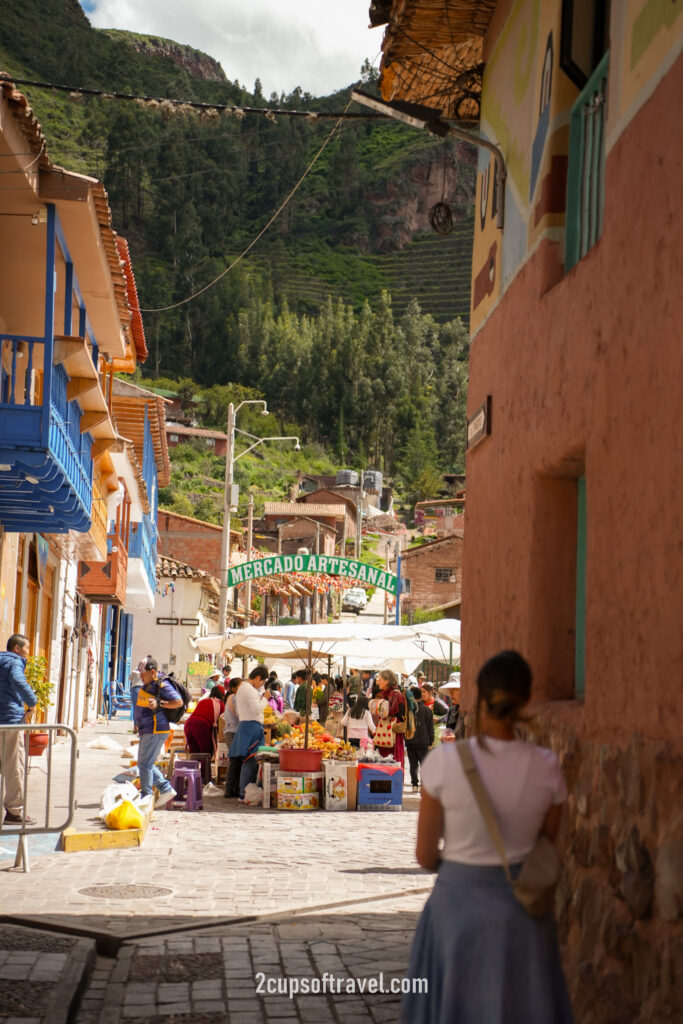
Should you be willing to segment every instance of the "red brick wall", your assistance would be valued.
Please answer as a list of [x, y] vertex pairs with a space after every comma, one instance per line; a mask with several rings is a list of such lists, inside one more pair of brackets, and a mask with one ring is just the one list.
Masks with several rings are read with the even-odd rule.
[[[428, 608], [452, 602], [460, 601], [462, 585], [462, 563], [463, 537], [454, 536], [437, 545], [427, 545], [421, 550], [402, 559], [402, 576], [411, 581], [411, 592], [403, 598], [402, 605], [404, 611], [417, 608]], [[456, 583], [436, 581], [436, 568], [444, 568], [455, 569]]]
[[[158, 514], [158, 548], [159, 554], [179, 560], [195, 568], [207, 571], [220, 579], [221, 527], [160, 510]], [[235, 548], [237, 541], [234, 535], [231, 539], [231, 549]]]

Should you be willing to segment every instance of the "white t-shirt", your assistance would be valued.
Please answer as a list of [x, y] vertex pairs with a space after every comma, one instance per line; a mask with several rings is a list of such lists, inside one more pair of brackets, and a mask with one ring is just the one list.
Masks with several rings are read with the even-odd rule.
[[239, 687], [235, 696], [235, 704], [237, 715], [239, 722], [252, 721], [263, 723], [264, 715], [264, 710], [267, 704], [267, 699], [259, 695], [258, 691], [250, 682], [244, 681]]
[[375, 734], [375, 725], [372, 715], [368, 709], [360, 719], [351, 717], [349, 709], [342, 719], [341, 725], [347, 727], [347, 735], [349, 739], [361, 739], [368, 738], [369, 733]]
[[[551, 805], [564, 803], [567, 796], [566, 784], [556, 756], [551, 750], [518, 740], [508, 741], [486, 737], [484, 748], [473, 738], [469, 742], [480, 775], [496, 815], [509, 864], [520, 863], [536, 843], [545, 816]], [[485, 824], [471, 787], [464, 772], [455, 743], [447, 741], [426, 756], [421, 766], [422, 785], [429, 794], [440, 801], [444, 809], [444, 836], [443, 859], [468, 864], [499, 865], [501, 861]]]

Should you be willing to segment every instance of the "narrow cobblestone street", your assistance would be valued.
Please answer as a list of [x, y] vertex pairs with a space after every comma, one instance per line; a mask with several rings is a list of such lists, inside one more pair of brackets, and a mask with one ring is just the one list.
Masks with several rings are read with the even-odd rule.
[[[211, 1022], [346, 1021], [352, 1018], [381, 1022], [397, 1020], [400, 995], [386, 990], [404, 973], [416, 919], [431, 888], [432, 878], [417, 866], [413, 852], [418, 798], [406, 792], [402, 813], [294, 813], [246, 807], [220, 797], [206, 800], [203, 813], [157, 812], [141, 848], [73, 853], [47, 852], [31, 843], [31, 873], [14, 870], [12, 856], [0, 860], [0, 903], [5, 921], [28, 924], [21, 969], [53, 971], [53, 986], [68, 967], [69, 942], [60, 928], [82, 936], [75, 944], [85, 965], [84, 943], [91, 945], [90, 979], [74, 1019], [83, 1024], [125, 1021]], [[76, 829], [93, 829], [101, 791], [124, 762], [119, 752], [89, 749], [86, 743], [103, 733], [125, 746], [130, 722], [116, 721], [81, 731]], [[6, 1004], [0, 1011], [1, 1020], [58, 1020], [54, 1005], [40, 1014], [40, 992], [33, 993], [36, 1017], [16, 1016]], [[58, 747], [55, 753], [54, 807], [57, 812], [66, 770], [66, 750]], [[0, 986], [12, 983], [16, 943], [8, 938], [0, 968]], [[37, 801], [44, 778], [35, 766], [30, 779]], [[3, 848], [10, 848], [9, 833], [2, 831]]]

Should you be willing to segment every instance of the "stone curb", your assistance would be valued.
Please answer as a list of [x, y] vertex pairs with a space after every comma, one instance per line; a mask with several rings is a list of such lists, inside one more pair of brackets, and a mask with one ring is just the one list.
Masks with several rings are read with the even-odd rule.
[[45, 1024], [68, 1024], [73, 1020], [83, 995], [87, 988], [96, 958], [96, 945], [94, 940], [81, 938], [75, 940], [63, 973], [53, 992], [51, 1001], [43, 1018]]

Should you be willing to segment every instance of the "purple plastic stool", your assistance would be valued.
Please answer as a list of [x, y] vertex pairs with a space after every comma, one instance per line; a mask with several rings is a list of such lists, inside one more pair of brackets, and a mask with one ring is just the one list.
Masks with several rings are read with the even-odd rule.
[[201, 768], [198, 762], [176, 762], [172, 771], [171, 785], [176, 791], [177, 796], [165, 806], [170, 810], [178, 810], [195, 811], [203, 808]]

